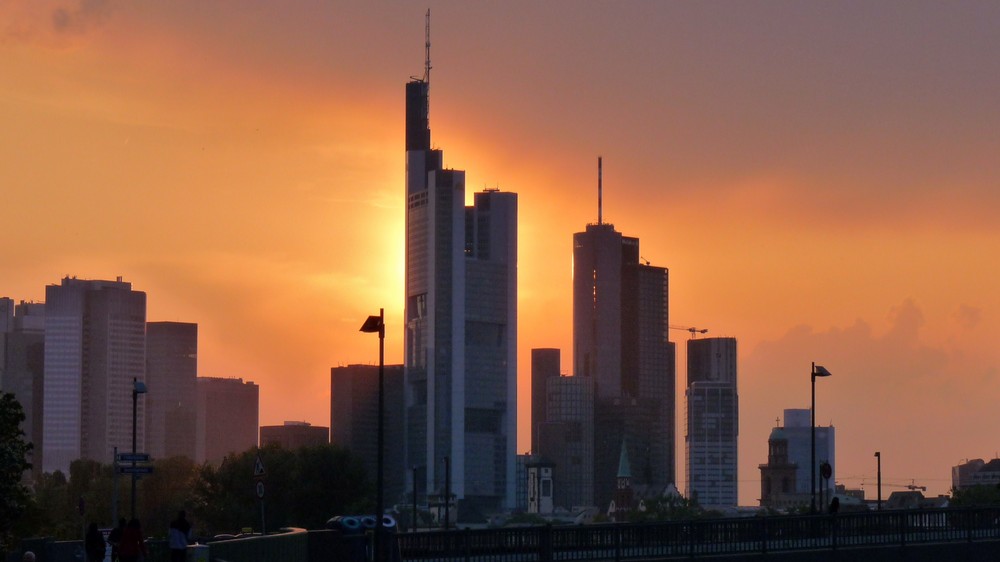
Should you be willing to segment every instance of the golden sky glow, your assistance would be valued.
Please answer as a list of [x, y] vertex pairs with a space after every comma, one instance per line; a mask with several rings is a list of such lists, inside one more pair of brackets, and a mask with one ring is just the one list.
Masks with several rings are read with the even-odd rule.
[[[884, 481], [927, 485], [933, 494], [950, 487], [950, 466], [966, 458], [991, 458], [1000, 447], [992, 414], [999, 394], [1000, 256], [1000, 135], [1000, 7], [994, 4], [901, 2], [815, 4], [778, 1], [761, 3], [432, 2], [431, 130], [447, 166], [466, 170], [468, 188], [494, 187], [519, 192], [520, 451], [527, 449], [529, 356], [531, 347], [561, 347], [565, 372], [571, 372], [571, 235], [596, 219], [596, 156], [605, 156], [605, 219], [641, 241], [641, 255], [671, 271], [671, 323], [702, 327], [740, 340], [740, 503], [755, 504], [769, 429], [784, 408], [809, 407], [809, 362], [824, 364], [835, 376], [818, 382], [818, 420], [837, 425], [838, 480], [873, 489], [876, 450], [882, 450]], [[262, 424], [294, 419], [329, 425], [329, 366], [377, 361], [377, 341], [357, 331], [366, 316], [386, 307], [388, 362], [401, 362], [402, 265], [404, 82], [423, 70], [423, 3], [58, 1], [0, 2], [0, 186], [4, 214], [0, 295], [37, 300], [63, 276], [124, 278], [148, 293], [149, 319], [191, 321], [200, 324], [199, 375], [242, 377], [260, 383]], [[678, 361], [678, 396], [683, 397], [684, 353]], [[682, 351], [688, 333], [671, 332]], [[678, 425], [684, 427], [684, 402], [678, 401]], [[685, 473], [681, 444], [676, 472]]]

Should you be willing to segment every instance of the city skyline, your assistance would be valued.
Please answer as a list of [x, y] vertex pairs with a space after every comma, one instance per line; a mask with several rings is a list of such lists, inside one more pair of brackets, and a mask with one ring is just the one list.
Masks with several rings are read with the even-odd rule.
[[[817, 383], [817, 422], [838, 427], [838, 474], [849, 488], [874, 481], [873, 451], [882, 450], [885, 481], [916, 481], [938, 494], [950, 487], [950, 468], [964, 458], [989, 457], [999, 447], [983, 419], [1000, 387], [994, 336], [1000, 329], [1000, 271], [988, 261], [1000, 241], [990, 210], [997, 205], [996, 120], [998, 7], [968, 4], [888, 3], [871, 6], [575, 4], [479, 6], [431, 2], [434, 79], [431, 119], [449, 165], [467, 170], [467, 192], [496, 186], [519, 193], [519, 453], [527, 450], [531, 347], [572, 350], [571, 234], [596, 218], [595, 156], [605, 156], [605, 220], [642, 238], [644, 257], [671, 270], [671, 321], [740, 339], [740, 504], [752, 505], [770, 430], [783, 409], [809, 406], [809, 362], [825, 365], [834, 375]], [[45, 285], [67, 274], [102, 280], [122, 275], [149, 296], [147, 319], [198, 323], [200, 375], [245, 377], [261, 385], [261, 424], [301, 418], [319, 426], [328, 420], [330, 366], [377, 362], [377, 346], [356, 327], [375, 308], [386, 307], [386, 361], [402, 363], [403, 103], [399, 82], [423, 69], [423, 5], [242, 5], [239, 10], [180, 2], [166, 6], [57, 2], [2, 6], [0, 117], [8, 125], [0, 136], [0, 182], [6, 189], [3, 295], [42, 302]], [[685, 372], [684, 346], [679, 344], [677, 370]]]

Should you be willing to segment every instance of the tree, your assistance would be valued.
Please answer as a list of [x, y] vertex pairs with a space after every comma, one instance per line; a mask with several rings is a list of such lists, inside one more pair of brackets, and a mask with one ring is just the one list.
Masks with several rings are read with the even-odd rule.
[[246, 451], [240, 454], [227, 456], [218, 468], [206, 464], [201, 469], [194, 487], [193, 512], [199, 522], [201, 531], [210, 534], [235, 532], [245, 527], [260, 529], [261, 515], [260, 501], [256, 498], [253, 471], [256, 457], [260, 455], [266, 467], [264, 510], [268, 530], [289, 526], [321, 529], [327, 520], [334, 515], [370, 513], [373, 505], [374, 490], [359, 460], [344, 449], [333, 445], [322, 445], [293, 451], [274, 446]]
[[981, 485], [973, 486], [961, 489], [953, 489], [950, 506], [955, 507], [978, 507], [995, 506], [1000, 505], [1000, 483], [994, 486], [988, 485]]
[[680, 495], [667, 495], [649, 499], [645, 501], [646, 511], [635, 511], [630, 514], [629, 521], [654, 521], [677, 520], [686, 520], [708, 518], [722, 516], [719, 512], [706, 510], [700, 506], [696, 500], [687, 498]]
[[194, 503], [196, 482], [199, 474], [199, 467], [188, 457], [177, 456], [154, 461], [154, 473], [141, 479], [137, 495], [139, 510], [143, 523], [144, 532], [148, 536], [166, 536], [170, 523], [176, 516], [179, 510], [188, 510]]
[[12, 533], [15, 524], [25, 512], [30, 502], [30, 494], [23, 482], [24, 473], [32, 467], [27, 457], [33, 446], [24, 440], [25, 435], [20, 426], [25, 419], [23, 409], [12, 393], [0, 392], [0, 550], [6, 550], [13, 538]]

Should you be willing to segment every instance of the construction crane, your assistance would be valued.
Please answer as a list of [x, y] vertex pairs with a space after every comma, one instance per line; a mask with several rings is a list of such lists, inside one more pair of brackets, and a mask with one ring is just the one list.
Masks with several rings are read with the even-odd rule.
[[673, 330], [680, 330], [687, 331], [691, 334], [690, 338], [696, 338], [698, 334], [704, 334], [708, 332], [708, 329], [700, 329], [695, 327], [675, 325], [670, 325], [669, 328]]
[[[883, 482], [881, 487], [888, 488], [905, 488], [911, 491], [919, 491], [926, 492], [927, 488], [926, 486], [915, 485], [915, 479], [911, 479], [911, 481], [909, 484], [905, 484], [896, 482]], [[862, 481], [861, 485], [862, 487], [871, 484], [865, 481]]]

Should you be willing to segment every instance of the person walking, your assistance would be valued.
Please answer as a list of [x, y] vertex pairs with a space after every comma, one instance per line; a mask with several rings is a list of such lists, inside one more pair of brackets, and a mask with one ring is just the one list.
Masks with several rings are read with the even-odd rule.
[[187, 547], [192, 541], [192, 529], [191, 525], [186, 519], [186, 514], [184, 510], [178, 512], [177, 518], [170, 523], [168, 534], [168, 544], [171, 555], [171, 562], [185, 562]]
[[103, 562], [105, 557], [107, 544], [103, 536], [96, 523], [92, 522], [89, 526], [85, 538], [85, 546], [86, 558], [88, 562]]
[[140, 556], [147, 557], [148, 553], [142, 533], [140, 524], [138, 518], [132, 518], [122, 533], [121, 541], [119, 547], [120, 562], [139, 562]]
[[126, 527], [127, 523], [125, 518], [121, 518], [118, 523], [118, 526], [111, 530], [107, 540], [111, 547], [111, 562], [119, 562], [120, 558], [119, 547], [122, 535]]

